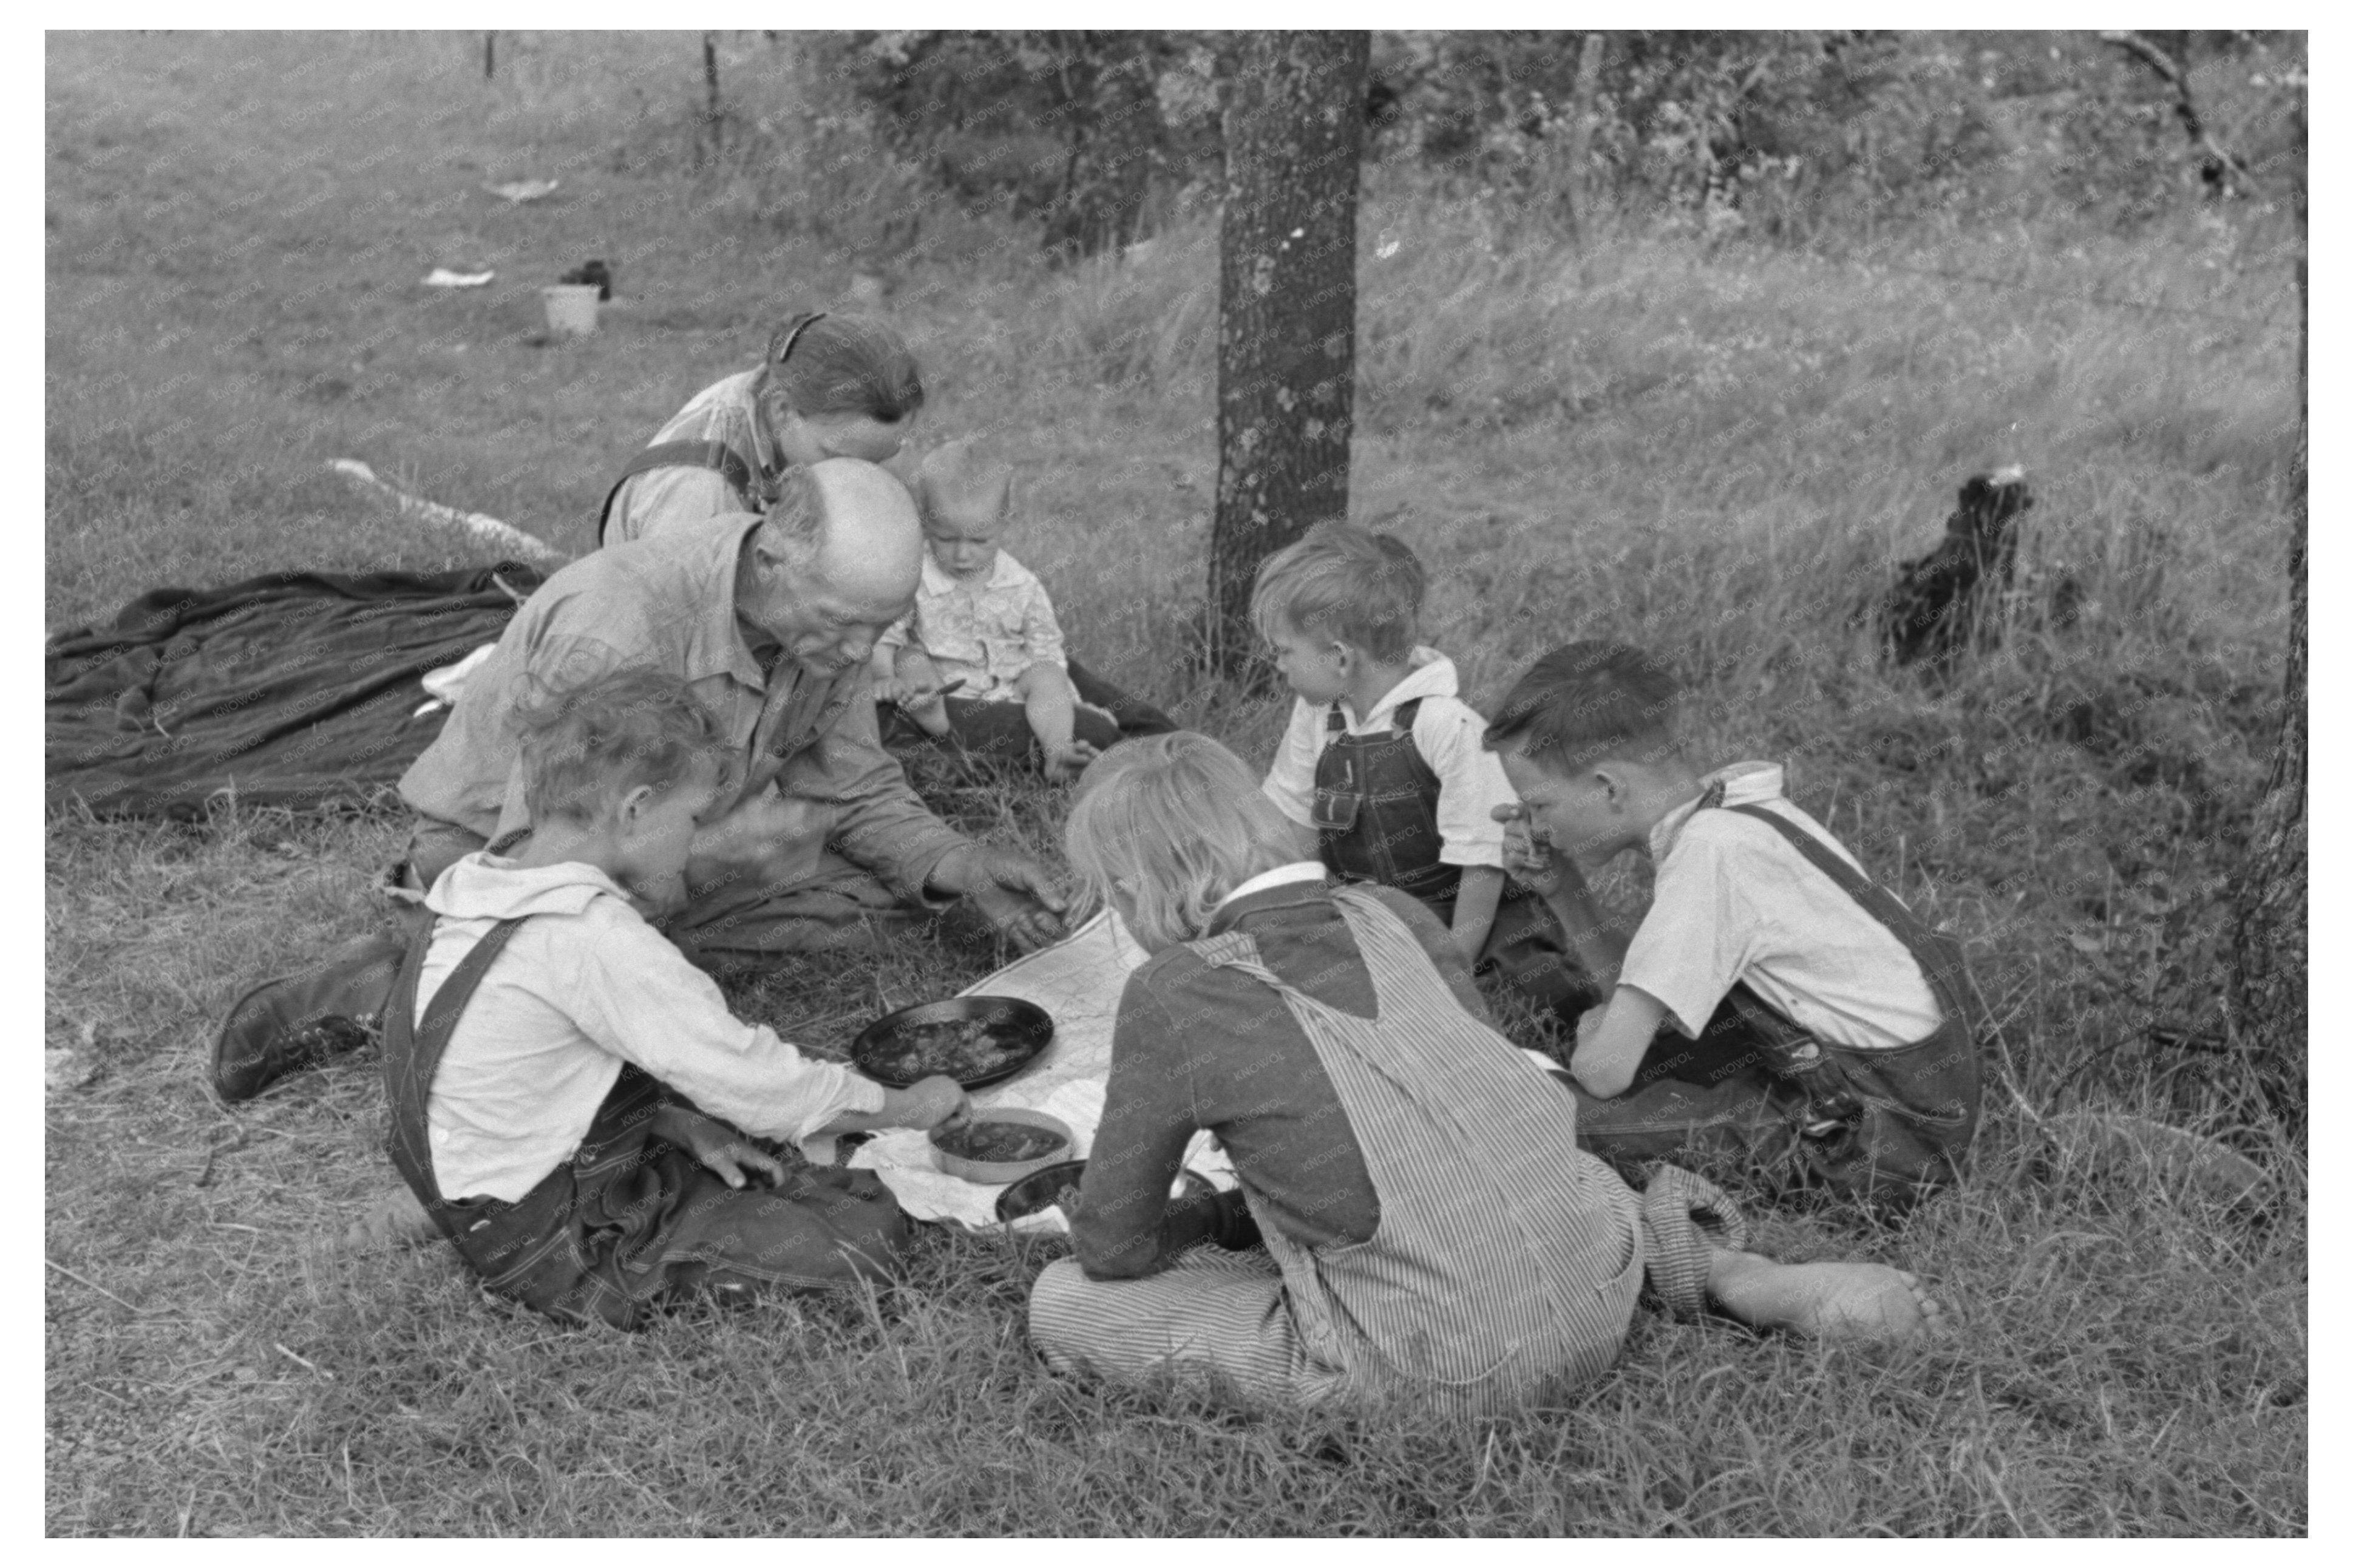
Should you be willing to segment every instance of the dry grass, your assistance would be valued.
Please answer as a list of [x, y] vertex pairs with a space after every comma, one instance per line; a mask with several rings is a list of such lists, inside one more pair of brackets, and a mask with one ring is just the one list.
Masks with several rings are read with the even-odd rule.
[[[1519, 244], [1492, 214], [1422, 209], [1376, 185], [1364, 222], [1364, 408], [1352, 510], [1406, 534], [1435, 569], [1430, 631], [1485, 699], [1535, 652], [1574, 635], [1656, 646], [1692, 681], [1695, 751], [1788, 759], [1795, 793], [1914, 903], [1965, 937], [2006, 1030], [1972, 1184], [1888, 1233], [1837, 1205], [1765, 1213], [1763, 1240], [1790, 1258], [1852, 1254], [1905, 1261], [1935, 1278], [1966, 1330], [1957, 1342], [1883, 1362], [1644, 1317], [1618, 1370], [1556, 1407], [1466, 1428], [1223, 1415], [1181, 1389], [1109, 1393], [1046, 1375], [1018, 1329], [1026, 1281], [1051, 1249], [930, 1234], [903, 1290], [674, 1321], [639, 1338], [561, 1331], [482, 1300], [442, 1248], [361, 1257], [316, 1249], [389, 1174], [372, 1061], [339, 1066], [227, 1110], [201, 1088], [209, 1025], [236, 988], [366, 927], [369, 881], [403, 831], [393, 811], [312, 820], [234, 809], [198, 827], [47, 820], [46, 1035], [93, 1076], [47, 1100], [46, 1226], [47, 1293], [47, 1522], [54, 1532], [2300, 1533], [2306, 1526], [2305, 1149], [2300, 1093], [2265, 1097], [2244, 1060], [2152, 1044], [2150, 1019], [2195, 1019], [2220, 983], [2220, 906], [2275, 714], [2294, 340], [2278, 258], [2252, 228], [1887, 242], [1862, 265], [1622, 233], [1572, 257]], [[461, 559], [319, 471], [340, 455], [576, 548], [612, 468], [688, 392], [748, 359], [776, 310], [835, 300], [860, 258], [726, 170], [698, 182], [651, 165], [695, 87], [687, 45], [540, 37], [505, 45], [493, 87], [459, 39], [56, 37], [49, 47], [47, 623], [62, 630], [164, 581], [215, 582], [283, 565], [434, 567]], [[956, 227], [892, 279], [936, 395], [923, 437], [985, 430], [1024, 466], [1029, 510], [1012, 547], [1049, 579], [1085, 658], [1253, 757], [1266, 754], [1282, 711], [1189, 679], [1177, 655], [1204, 575], [1214, 265], [1208, 230], [1177, 228], [1139, 261], [1047, 274], [1021, 244]], [[1844, 616], [1896, 559], [1926, 549], [1967, 473], [2010, 460], [2035, 475], [2034, 553], [2077, 573], [2100, 613], [2058, 636], [2021, 620], [2003, 650], [1943, 687], [1878, 671]], [[2073, 1107], [2133, 1110], [2218, 1133], [2272, 1170], [2279, 1195], [2251, 1215], [2051, 1145], [2039, 1119]], [[871, 1014], [986, 973], [987, 950], [909, 942], [855, 974], [791, 963], [739, 984], [741, 1002], [821, 1047]], [[628, 301], [592, 340], [538, 346], [534, 286], [591, 255], [617, 260]], [[1050, 846], [1057, 805], [1040, 791], [980, 786], [941, 796], [978, 830]], [[496, 265], [491, 289], [453, 297], [415, 287], [434, 262]], [[511, 209], [474, 187], [522, 174], [563, 176], [558, 200]], [[2263, 318], [2268, 325], [2082, 305], [2094, 292]], [[1884, 269], [1888, 262], [2027, 279], [2031, 296]]]

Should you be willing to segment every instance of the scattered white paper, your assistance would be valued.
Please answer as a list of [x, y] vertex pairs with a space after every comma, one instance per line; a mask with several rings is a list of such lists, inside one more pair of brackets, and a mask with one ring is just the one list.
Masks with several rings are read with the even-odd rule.
[[446, 267], [436, 266], [423, 280], [424, 286], [454, 289], [480, 287], [489, 284], [495, 277], [495, 270], [484, 270], [478, 273], [468, 273], [457, 271]]
[[543, 198], [559, 187], [560, 179], [522, 180], [485, 186], [485, 190], [512, 203], [525, 203]]

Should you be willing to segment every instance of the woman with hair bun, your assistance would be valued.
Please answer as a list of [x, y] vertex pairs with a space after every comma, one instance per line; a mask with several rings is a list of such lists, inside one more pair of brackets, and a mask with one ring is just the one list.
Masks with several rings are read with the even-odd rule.
[[926, 396], [914, 358], [899, 332], [875, 318], [846, 313], [803, 312], [775, 329], [759, 366], [724, 378], [698, 393], [624, 469], [606, 500], [599, 523], [599, 546], [630, 542], [723, 513], [766, 510], [785, 468], [843, 456], [884, 464], [898, 454]]

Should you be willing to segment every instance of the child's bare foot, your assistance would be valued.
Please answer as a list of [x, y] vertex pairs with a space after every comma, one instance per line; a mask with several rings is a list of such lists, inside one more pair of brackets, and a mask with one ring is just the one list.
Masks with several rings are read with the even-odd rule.
[[1060, 783], [1075, 778], [1099, 753], [1098, 748], [1082, 740], [1074, 740], [1067, 745], [1048, 750], [1044, 765], [1045, 775], [1051, 781]]
[[1926, 1294], [1917, 1276], [1878, 1264], [1852, 1262], [1780, 1263], [1754, 1254], [1718, 1252], [1712, 1258], [1708, 1292], [1732, 1316], [1756, 1328], [1776, 1328], [1831, 1342], [1891, 1344], [1945, 1331], [1942, 1306]]
[[902, 709], [924, 732], [935, 738], [944, 737], [949, 732], [951, 722], [944, 699], [936, 694], [906, 705]]

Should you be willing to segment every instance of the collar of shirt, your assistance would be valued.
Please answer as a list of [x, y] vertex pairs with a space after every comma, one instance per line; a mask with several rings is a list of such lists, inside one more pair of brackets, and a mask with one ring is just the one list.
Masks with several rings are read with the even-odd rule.
[[[754, 690], [766, 691], [770, 678], [754, 655], [738, 616], [737, 594], [744, 542], [763, 520], [755, 514], [742, 513], [724, 516], [703, 542], [713, 553], [711, 590], [706, 595], [688, 647], [685, 677], [691, 681], [718, 675], [731, 675]], [[785, 668], [790, 658], [780, 651], [777, 668]]]
[[1782, 765], [1756, 760], [1736, 763], [1702, 776], [1702, 795], [1671, 810], [1651, 828], [1648, 841], [1653, 864], [1662, 860], [1696, 811], [1707, 787], [1720, 782], [1725, 786], [1722, 805], [1737, 805], [1783, 798], [1784, 771]]
[[1314, 884], [1320, 889], [1326, 877], [1325, 867], [1318, 860], [1300, 860], [1277, 867], [1250, 878], [1223, 897], [1210, 913], [1209, 932], [1213, 934], [1230, 925], [1242, 912], [1236, 906], [1242, 900], [1261, 893], [1294, 884]]
[[485, 850], [470, 853], [446, 868], [427, 895], [426, 903], [435, 913], [453, 918], [504, 920], [545, 913], [579, 914], [601, 896], [628, 897], [604, 870], [579, 861], [529, 868]]
[[988, 577], [976, 583], [953, 576], [939, 565], [927, 545], [923, 554], [921, 573], [921, 593], [927, 597], [936, 596], [958, 589], [995, 590], [1018, 585], [1022, 570], [1007, 551], [1000, 548], [993, 561]]
[[1451, 658], [1426, 646], [1418, 646], [1409, 654], [1409, 673], [1379, 700], [1366, 716], [1359, 721], [1350, 714], [1345, 699], [1339, 700], [1343, 713], [1351, 720], [1351, 730], [1359, 733], [1391, 727], [1391, 716], [1398, 706], [1416, 699], [1457, 696], [1459, 688], [1456, 669]]

